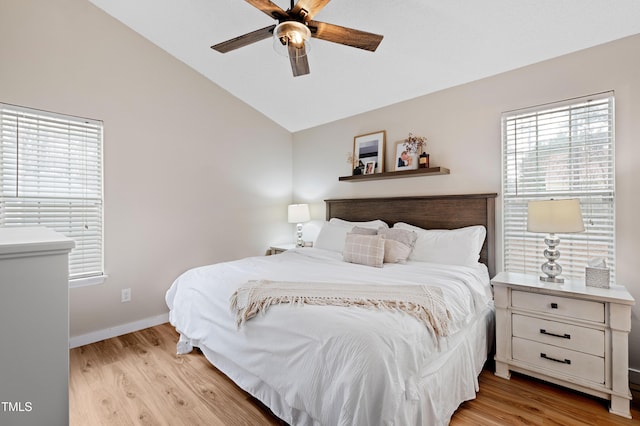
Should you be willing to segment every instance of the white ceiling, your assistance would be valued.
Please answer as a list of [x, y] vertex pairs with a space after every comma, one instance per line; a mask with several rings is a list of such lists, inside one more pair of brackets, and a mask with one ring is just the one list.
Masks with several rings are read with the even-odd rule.
[[[627, 36], [640, 33], [640, 0], [333, 0], [315, 16], [316, 20], [384, 35], [382, 43], [374, 53], [312, 38], [309, 58], [311, 74], [293, 78], [288, 58], [276, 54], [270, 38], [225, 54], [209, 49], [212, 45], [277, 22], [243, 0], [89, 0], [94, 4], [226, 90], [292, 132], [298, 131], [423, 95]], [[285, 11], [291, 6], [287, 0], [272, 0]]]

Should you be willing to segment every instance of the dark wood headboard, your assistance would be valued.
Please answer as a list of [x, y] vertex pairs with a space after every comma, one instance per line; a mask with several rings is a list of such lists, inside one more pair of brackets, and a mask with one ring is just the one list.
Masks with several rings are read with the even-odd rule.
[[487, 236], [480, 255], [480, 261], [488, 266], [490, 277], [495, 276], [495, 200], [497, 193], [484, 194], [421, 196], [368, 198], [338, 199], [326, 199], [326, 219], [337, 218], [352, 221], [366, 221], [380, 218], [391, 226], [396, 222], [403, 222], [427, 229], [452, 229], [475, 225], [484, 225], [487, 230]]

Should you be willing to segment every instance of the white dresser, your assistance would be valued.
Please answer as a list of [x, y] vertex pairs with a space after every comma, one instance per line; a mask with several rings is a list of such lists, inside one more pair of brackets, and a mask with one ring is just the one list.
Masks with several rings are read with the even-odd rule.
[[68, 255], [75, 242], [47, 228], [0, 228], [0, 402], [0, 425], [24, 426], [45, 425], [69, 425], [68, 394], [69, 349], [68, 329]]
[[539, 276], [502, 272], [492, 280], [496, 310], [496, 375], [509, 379], [511, 371], [518, 372], [602, 398], [610, 400], [610, 412], [630, 418], [629, 406], [631, 397], [628, 380], [628, 338], [631, 322], [631, 310], [634, 300], [624, 287], [617, 286], [607, 289], [588, 287], [583, 282], [566, 280], [563, 284], [547, 283], [539, 280]]

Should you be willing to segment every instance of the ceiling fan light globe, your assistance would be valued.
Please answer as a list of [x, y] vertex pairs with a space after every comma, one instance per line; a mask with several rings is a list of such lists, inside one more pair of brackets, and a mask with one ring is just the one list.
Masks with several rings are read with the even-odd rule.
[[291, 47], [295, 48], [297, 56], [305, 56], [310, 50], [311, 46], [309, 42], [311, 35], [309, 28], [304, 24], [294, 21], [286, 21], [277, 25], [273, 30], [274, 46], [274, 50], [279, 54], [283, 56], [289, 57], [289, 48]]

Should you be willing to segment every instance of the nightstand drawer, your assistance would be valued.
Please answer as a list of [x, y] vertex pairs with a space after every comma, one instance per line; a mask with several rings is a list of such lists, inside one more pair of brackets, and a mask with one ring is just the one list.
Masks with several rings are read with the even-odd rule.
[[600, 302], [574, 299], [551, 295], [525, 292], [513, 290], [511, 294], [513, 307], [555, 315], [564, 316], [568, 318], [585, 320], [604, 323], [605, 319], [605, 304]]
[[513, 336], [582, 352], [601, 357], [604, 357], [605, 351], [604, 331], [569, 324], [521, 315], [515, 314], [512, 317], [512, 332]]
[[512, 337], [512, 355], [513, 359], [525, 362], [537, 367], [545, 368], [560, 373], [600, 384], [604, 384], [605, 366], [604, 358], [599, 357], [528, 340]]

